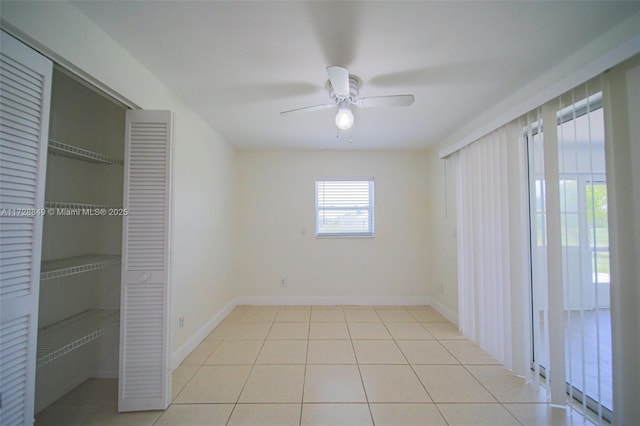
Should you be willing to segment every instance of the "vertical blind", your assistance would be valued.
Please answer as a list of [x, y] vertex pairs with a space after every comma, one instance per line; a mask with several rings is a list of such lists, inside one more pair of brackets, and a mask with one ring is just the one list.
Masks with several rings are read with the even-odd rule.
[[374, 236], [374, 178], [346, 179], [324, 179], [316, 179], [315, 203], [316, 207], [316, 236]]
[[[610, 288], [606, 176], [604, 157], [604, 123], [602, 107], [602, 94], [593, 83], [581, 86], [458, 151], [457, 158], [459, 325], [462, 333], [508, 367], [538, 384], [540, 378], [546, 379], [551, 403], [565, 404], [568, 399], [579, 401], [584, 412], [591, 408], [601, 420], [610, 420], [613, 408], [611, 390], [612, 352], [609, 307]], [[528, 151], [528, 167], [524, 160], [525, 146]], [[530, 226], [530, 235], [522, 234]]]
[[516, 123], [511, 123], [482, 138], [476, 142], [460, 150], [457, 155], [458, 250], [459, 310], [459, 326], [463, 334], [475, 342], [497, 360], [522, 375], [526, 374], [527, 365], [525, 356], [527, 330], [525, 324], [527, 308], [526, 261], [522, 248], [527, 235], [523, 233], [522, 197], [526, 192], [522, 168], [523, 153], [518, 142], [518, 128]]
[[[640, 407], [637, 403], [638, 375], [633, 372], [638, 356], [638, 276], [640, 269], [637, 259], [638, 233], [632, 231], [639, 222], [637, 189], [640, 151], [636, 142], [640, 133], [638, 118], [640, 85], [640, 57], [636, 57], [540, 106], [518, 119], [519, 138], [510, 140], [511, 145], [525, 145], [529, 160], [521, 169], [528, 177], [528, 195], [524, 208], [529, 214], [530, 238], [525, 238], [524, 251], [531, 257], [525, 266], [531, 276], [523, 280], [511, 280], [511, 302], [518, 301], [512, 294], [526, 284], [531, 284], [528, 310], [511, 306], [511, 319], [519, 311], [527, 316], [528, 329], [522, 335], [533, 337], [520, 348], [531, 363], [525, 375], [535, 382], [546, 381], [549, 403], [566, 405], [569, 400], [578, 400], [582, 411], [595, 413], [598, 424], [640, 424]], [[497, 165], [478, 149], [475, 154], [482, 167], [465, 162], [458, 165], [458, 177], [478, 175], [457, 183], [458, 200], [459, 324], [464, 333], [480, 341], [479, 324], [492, 324], [476, 317], [489, 314], [508, 322], [504, 309], [489, 305], [498, 293], [479, 295], [496, 289], [494, 283], [477, 284], [479, 277], [495, 268], [504, 252], [500, 250], [493, 256], [486, 256], [482, 248], [497, 241], [496, 250], [503, 246], [492, 232], [490, 217], [486, 229], [482, 229], [483, 217], [491, 212], [491, 199], [498, 189], [482, 176]], [[511, 336], [515, 355], [519, 330], [512, 325]], [[505, 333], [504, 344], [508, 342], [509, 330], [500, 326], [493, 333]], [[479, 205], [470, 214], [465, 210], [479, 200]], [[467, 146], [472, 147], [486, 138], [482, 138]], [[462, 158], [462, 148], [454, 158]], [[509, 212], [510, 229], [513, 215]], [[484, 343], [480, 345], [494, 354]]]

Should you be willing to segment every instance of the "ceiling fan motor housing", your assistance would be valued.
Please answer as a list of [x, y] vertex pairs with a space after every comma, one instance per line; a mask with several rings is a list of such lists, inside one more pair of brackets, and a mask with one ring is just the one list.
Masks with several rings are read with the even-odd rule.
[[342, 97], [337, 95], [334, 90], [330, 80], [327, 80], [326, 85], [326, 89], [328, 90], [330, 99], [336, 104], [340, 104], [342, 101], [347, 100], [351, 103], [353, 103], [359, 93], [359, 89], [361, 85], [361, 80], [356, 76], [349, 74], [349, 97]]

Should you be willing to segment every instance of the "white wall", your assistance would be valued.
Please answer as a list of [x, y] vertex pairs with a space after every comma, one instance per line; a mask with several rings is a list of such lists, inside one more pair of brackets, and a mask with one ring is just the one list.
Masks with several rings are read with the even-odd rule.
[[[234, 248], [234, 213], [232, 207], [235, 203], [235, 152], [195, 114], [183, 113], [176, 113], [176, 143], [174, 159], [174, 202], [172, 296], [172, 347], [175, 352], [236, 296], [233, 258]], [[184, 316], [184, 329], [178, 327], [179, 316]]]
[[429, 259], [430, 270], [429, 268], [430, 286], [429, 295], [431, 299], [431, 304], [435, 307], [452, 322], [457, 323], [458, 307], [457, 264], [457, 243], [456, 236], [457, 224], [456, 185], [456, 163], [455, 156], [444, 160], [438, 158], [438, 146], [429, 151], [425, 167], [429, 172], [429, 206], [430, 204], [428, 226], [429, 234], [428, 238], [432, 245], [431, 255]]
[[[235, 295], [232, 257], [234, 248], [234, 216], [231, 208], [234, 204], [235, 153], [211, 127], [180, 100], [149, 71], [69, 2], [2, 2], [2, 25], [58, 62], [69, 66], [79, 73], [87, 75], [145, 109], [167, 109], [175, 112], [175, 141], [174, 164], [175, 205], [173, 243], [174, 252], [172, 278], [171, 312], [172, 332], [172, 353], [185, 346]], [[178, 326], [179, 315], [185, 315], [185, 325], [182, 330]]]
[[487, 108], [467, 123], [461, 123], [459, 128], [447, 135], [440, 145], [440, 155], [445, 156], [472, 142], [556, 97], [561, 94], [598, 75], [640, 51], [640, 12], [637, 12], [596, 39], [591, 41], [563, 61], [530, 82], [506, 98]]
[[[238, 154], [238, 244], [238, 277], [243, 295], [256, 297], [345, 298], [341, 300], [369, 299], [372, 303], [416, 297], [417, 304], [427, 296], [431, 278], [428, 260], [430, 247], [427, 230], [429, 180], [425, 152], [274, 151], [270, 152], [243, 152]], [[375, 238], [347, 239], [315, 238], [315, 212], [314, 207], [315, 177], [375, 177]], [[287, 288], [280, 287], [281, 279], [286, 279]]]

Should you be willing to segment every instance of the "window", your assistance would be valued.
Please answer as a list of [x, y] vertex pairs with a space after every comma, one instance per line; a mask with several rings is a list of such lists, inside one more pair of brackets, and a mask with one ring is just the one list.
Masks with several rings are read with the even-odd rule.
[[316, 179], [316, 237], [372, 237], [374, 233], [374, 182], [372, 177], [362, 179]]

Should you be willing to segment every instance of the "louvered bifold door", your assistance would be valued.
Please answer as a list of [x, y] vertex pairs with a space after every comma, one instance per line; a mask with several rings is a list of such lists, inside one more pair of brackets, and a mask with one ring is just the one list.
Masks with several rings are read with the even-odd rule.
[[170, 219], [171, 203], [171, 160], [172, 116], [170, 111], [127, 111], [126, 126], [124, 207], [128, 212], [124, 219], [123, 243], [120, 357], [119, 386], [119, 411], [132, 411], [166, 409], [170, 400], [169, 339], [169, 324], [168, 319]]
[[37, 322], [44, 197], [44, 183], [46, 162], [51, 84], [52, 62], [2, 31], [0, 37], [0, 318], [0, 425], [33, 425], [34, 411]]

